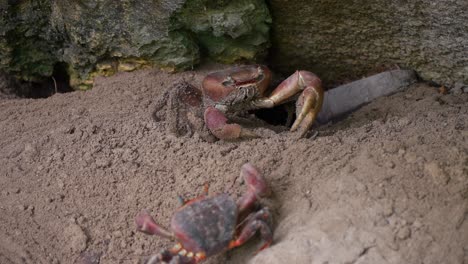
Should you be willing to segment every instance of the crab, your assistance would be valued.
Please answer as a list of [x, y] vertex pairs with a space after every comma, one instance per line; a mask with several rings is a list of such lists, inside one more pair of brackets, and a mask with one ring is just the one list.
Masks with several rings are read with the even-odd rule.
[[187, 106], [188, 111], [182, 115], [190, 114], [187, 118], [190, 124], [181, 124], [173, 123], [172, 127], [180, 125], [188, 130], [201, 130], [200, 116], [208, 132], [218, 139], [225, 140], [238, 140], [236, 139], [259, 137], [253, 131], [244, 127], [237, 123], [229, 121], [230, 117], [238, 113], [258, 109], [272, 108], [278, 105], [296, 100], [296, 119], [289, 130], [293, 132], [297, 131], [299, 137], [304, 137], [314, 122], [321, 109], [324, 97], [324, 93], [320, 79], [311, 72], [301, 70], [297, 71], [281, 83], [267, 96], [267, 91], [272, 78], [271, 72], [265, 65], [239, 66], [208, 74], [202, 82], [201, 91], [186, 82], [178, 83], [171, 91], [173, 95], [159, 101], [156, 112], [163, 104], [169, 102], [170, 107], [181, 107], [180, 101]]
[[270, 192], [265, 180], [253, 165], [247, 163], [242, 166], [241, 175], [247, 184], [247, 190], [237, 202], [230, 196], [224, 193], [209, 197], [205, 187], [205, 193], [199, 197], [189, 201], [184, 201], [183, 206], [176, 210], [171, 221], [171, 231], [165, 229], [155, 222], [146, 210], [142, 211], [135, 219], [137, 230], [147, 234], [160, 236], [179, 241], [176, 245], [168, 250], [164, 250], [148, 259], [146, 263], [151, 264], [163, 263], [180, 264], [194, 264], [199, 263], [209, 257], [244, 244], [259, 231], [264, 242], [258, 251], [265, 249], [272, 243], [271, 215], [267, 207], [261, 207], [255, 211], [258, 198], [268, 196]]

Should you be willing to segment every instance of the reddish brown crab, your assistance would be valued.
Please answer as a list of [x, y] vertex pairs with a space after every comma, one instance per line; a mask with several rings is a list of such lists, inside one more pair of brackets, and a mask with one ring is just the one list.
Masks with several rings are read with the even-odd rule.
[[[297, 71], [278, 86], [270, 95], [266, 96], [267, 89], [271, 81], [271, 71], [264, 65], [249, 65], [236, 67], [212, 73], [206, 76], [202, 83], [202, 92], [187, 83], [178, 84], [172, 92], [176, 94], [168, 102], [174, 107], [181, 107], [174, 102], [174, 97], [185, 104], [192, 108], [203, 105], [202, 115], [207, 129], [218, 139], [229, 140], [248, 137], [256, 137], [256, 134], [236, 123], [230, 123], [226, 117], [236, 113], [254, 109], [269, 108], [288, 102], [296, 100], [296, 119], [290, 131], [298, 131], [301, 138], [312, 125], [322, 106], [324, 94], [320, 79], [313, 73], [306, 71]], [[199, 130], [201, 125], [195, 121], [193, 115], [188, 121]], [[167, 102], [167, 98], [163, 98], [159, 104]]]
[[179, 242], [170, 250], [164, 250], [158, 254], [151, 257], [146, 263], [151, 264], [161, 263], [182, 264], [196, 264], [211, 256], [229, 249], [240, 246], [248, 240], [259, 230], [264, 243], [260, 250], [269, 246], [272, 242], [271, 217], [268, 208], [264, 207], [257, 211], [253, 211], [257, 198], [268, 195], [269, 191], [266, 183], [255, 167], [248, 163], [242, 166], [241, 173], [248, 187], [247, 192], [236, 202], [228, 194], [221, 194], [211, 197], [202, 196], [187, 202], [174, 213], [171, 222], [171, 231], [164, 229], [156, 223], [146, 211], [141, 212], [136, 218], [137, 230], [152, 235], [157, 235], [167, 238], [175, 239]]

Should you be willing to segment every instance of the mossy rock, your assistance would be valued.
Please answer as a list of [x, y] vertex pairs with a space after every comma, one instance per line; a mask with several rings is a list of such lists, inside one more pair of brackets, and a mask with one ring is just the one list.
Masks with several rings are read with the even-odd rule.
[[226, 1], [182, 0], [120, 0], [72, 0], [68, 1], [52, 0], [35, 1], [31, 0], [15, 1], [0, 0], [0, 10], [4, 15], [0, 21], [0, 68], [24, 80], [35, 81], [52, 76], [55, 65], [67, 65], [71, 85], [78, 90], [92, 88], [93, 78], [98, 75], [107, 76], [121, 70], [133, 70], [143, 67], [157, 67], [173, 71], [193, 68], [204, 55], [220, 62], [254, 61], [264, 57], [269, 46], [269, 28], [271, 20], [267, 6], [263, 1], [257, 0]]

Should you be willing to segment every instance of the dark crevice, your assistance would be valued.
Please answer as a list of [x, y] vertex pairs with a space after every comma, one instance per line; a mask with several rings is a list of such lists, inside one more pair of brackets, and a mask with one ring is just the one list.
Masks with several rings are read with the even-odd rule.
[[73, 91], [69, 84], [70, 78], [66, 70], [67, 65], [63, 63], [57, 63], [54, 67], [53, 75], [42, 82], [34, 83], [29, 98], [45, 98], [53, 95], [56, 93], [65, 93]]
[[[278, 125], [285, 126], [287, 122], [288, 114], [287, 107], [284, 105], [280, 105], [270, 109], [263, 109], [255, 110], [255, 114], [257, 118], [261, 119], [269, 124], [273, 125], [278, 126]], [[293, 116], [293, 121], [295, 117], [296, 116]]]
[[41, 98], [46, 98], [53, 95], [57, 93], [65, 93], [74, 91], [69, 84], [70, 79], [68, 74], [66, 70], [67, 65], [63, 63], [59, 63], [54, 66], [54, 70], [52, 76], [44, 79], [44, 80], [35, 82], [15, 81], [10, 83], [11, 86], [10, 91], [18, 97], [25, 98], [30, 98], [34, 99]]

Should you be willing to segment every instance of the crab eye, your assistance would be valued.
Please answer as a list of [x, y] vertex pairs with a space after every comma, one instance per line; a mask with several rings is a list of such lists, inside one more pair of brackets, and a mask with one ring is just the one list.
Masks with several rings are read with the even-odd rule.
[[258, 69], [258, 73], [259, 75], [263, 75], [263, 69], [260, 67], [256, 68]]
[[229, 86], [234, 84], [235, 82], [231, 76], [227, 76], [223, 82], [222, 83], [223, 86]]

